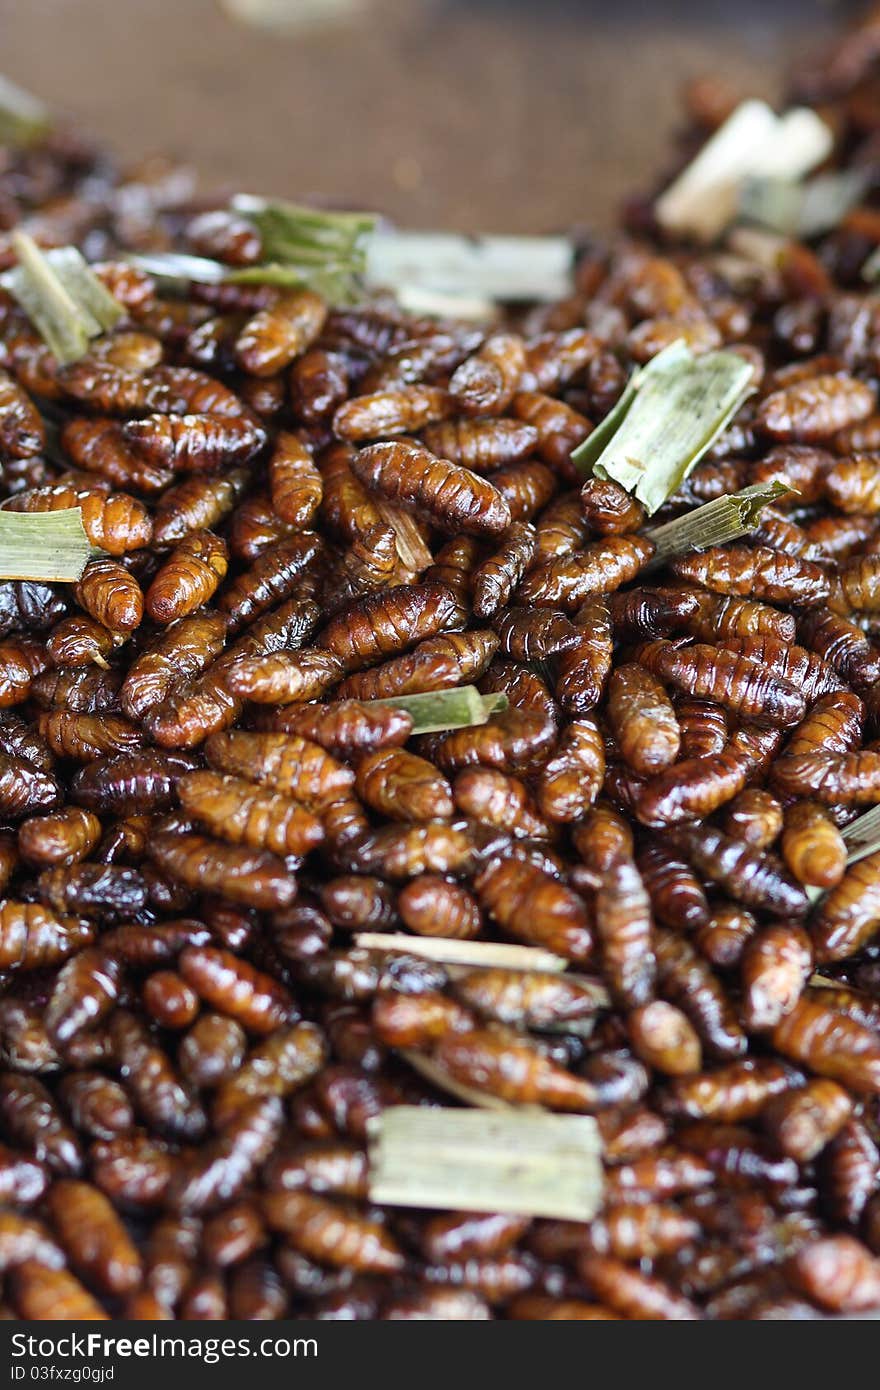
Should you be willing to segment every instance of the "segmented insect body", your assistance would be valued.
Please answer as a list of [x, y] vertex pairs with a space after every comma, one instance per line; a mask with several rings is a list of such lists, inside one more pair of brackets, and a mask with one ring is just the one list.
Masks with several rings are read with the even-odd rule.
[[157, 623], [166, 624], [193, 613], [210, 599], [225, 576], [228, 564], [227, 548], [223, 540], [209, 531], [191, 532], [176, 548], [171, 556], [156, 574], [145, 596], [145, 606], [151, 618]]
[[378, 699], [444, 689], [477, 680], [486, 670], [498, 646], [498, 635], [487, 629], [475, 631], [445, 634], [423, 641], [411, 652], [366, 670], [353, 673], [340, 684], [338, 693], [341, 698]]
[[183, 810], [200, 822], [207, 831], [234, 844], [244, 844], [256, 849], [266, 849], [282, 856], [306, 854], [324, 839], [320, 821], [298, 802], [290, 800], [280, 793], [262, 790], [242, 779], [206, 771], [197, 771], [183, 775], [178, 786], [178, 794]]
[[243, 328], [236, 345], [236, 355], [241, 367], [251, 375], [265, 378], [283, 370], [311, 345], [320, 334], [327, 316], [327, 308], [319, 296], [308, 290], [295, 290], [278, 296], [271, 305], [257, 313]]
[[582, 898], [538, 866], [513, 858], [491, 859], [473, 882], [481, 906], [495, 919], [504, 931], [527, 944], [545, 947], [575, 961], [587, 961], [592, 954], [593, 939], [587, 907]]
[[352, 470], [365, 487], [382, 495], [392, 502], [427, 514], [434, 523], [443, 529], [479, 535], [494, 535], [505, 531], [511, 522], [510, 508], [490, 481], [450, 461], [436, 457], [420, 446], [398, 441], [368, 446], [351, 459]]
[[772, 603], [797, 604], [817, 604], [828, 598], [830, 587], [827, 576], [821, 567], [812, 562], [761, 546], [729, 545], [725, 547], [711, 547], [703, 551], [676, 558], [671, 563], [671, 569], [682, 579], [697, 583], [717, 593], [754, 596]]
[[875, 408], [875, 395], [871, 388], [856, 379], [847, 376], [817, 375], [771, 393], [759, 405], [756, 416], [757, 424], [774, 439], [809, 442], [826, 438], [867, 419]]
[[755, 662], [729, 651], [701, 643], [679, 648], [662, 639], [638, 648], [638, 661], [663, 680], [687, 694], [713, 700], [743, 717], [778, 726], [800, 723], [806, 712], [806, 702], [795, 686], [763, 669]]
[[611, 593], [634, 579], [653, 554], [653, 545], [644, 535], [610, 536], [587, 545], [573, 553], [552, 558], [533, 568], [520, 585], [517, 595], [520, 604], [558, 605], [569, 611], [578, 607], [591, 595]]
[[450, 381], [450, 390], [457, 407], [467, 415], [500, 415], [511, 401], [526, 364], [526, 352], [522, 340], [514, 334], [498, 333], [487, 338], [477, 352], [455, 369]]
[[875, 852], [850, 865], [837, 883], [818, 904], [811, 926], [811, 934], [818, 961], [822, 962], [845, 959], [860, 949], [880, 928], [880, 886], [877, 879], [880, 855]]
[[221, 475], [193, 475], [164, 490], [159, 498], [154, 515], [154, 541], [157, 546], [166, 547], [177, 544], [194, 531], [209, 530], [215, 527], [233, 510], [244, 494], [250, 476], [245, 469], [229, 469]]
[[466, 618], [465, 610], [445, 586], [434, 581], [424, 581], [418, 584], [397, 586], [359, 600], [336, 617], [317, 635], [316, 644], [341, 660], [348, 671], [357, 670], [446, 630], [464, 625]]

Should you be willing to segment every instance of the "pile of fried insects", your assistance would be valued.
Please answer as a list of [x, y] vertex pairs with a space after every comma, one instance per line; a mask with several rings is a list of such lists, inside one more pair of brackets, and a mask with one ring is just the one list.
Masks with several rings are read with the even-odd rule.
[[[198, 197], [187, 172], [155, 161], [127, 174], [63, 129], [5, 150], [0, 174], [0, 454], [4, 516], [79, 508], [93, 554], [76, 584], [13, 580], [0, 584], [0, 1052], [0, 1264], [3, 1316], [16, 1318], [804, 1319], [880, 1308], [880, 841], [850, 830], [880, 799], [880, 302], [864, 272], [880, 242], [880, 17], [876, 13], [797, 79], [791, 95], [832, 134], [823, 177], [858, 194], [820, 233], [748, 231], [705, 243], [663, 227], [655, 197], [635, 201], [614, 244], [581, 248], [570, 297], [480, 322], [407, 314], [389, 293], [347, 305], [267, 273], [260, 223]], [[371, 1137], [398, 1106], [420, 1115], [540, 1124], [552, 1114], [596, 1132], [597, 1159], [590, 1220], [504, 1199], [487, 1212], [452, 1184], [449, 1199], [377, 1197]], [[656, 514], [610, 474], [579, 467], [579, 452], [669, 345], [698, 365], [717, 353], [747, 368], [748, 394]], [[12, 288], [25, 232], [44, 267], [57, 247], [77, 246], [118, 308], [118, 323], [62, 364]], [[720, 545], [661, 548], [658, 527], [754, 486], [776, 495], [741, 535]], [[714, 82], [691, 87], [680, 168], [708, 143], [738, 105]], [[180, 284], [146, 272], [137, 256], [197, 257], [236, 273]]]

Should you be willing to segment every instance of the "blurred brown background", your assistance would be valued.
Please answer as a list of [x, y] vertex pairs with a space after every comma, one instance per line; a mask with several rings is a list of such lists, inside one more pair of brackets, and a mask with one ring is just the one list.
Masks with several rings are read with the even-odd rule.
[[787, 65], [821, 41], [854, 7], [834, 0], [600, 0], [155, 0], [0, 0], [0, 69], [128, 156], [161, 150], [192, 160], [207, 183], [291, 196], [317, 193], [379, 208], [408, 226], [544, 232], [578, 223], [606, 227], [623, 195], [646, 184], [662, 165], [677, 117], [680, 82], [708, 70], [726, 77], [748, 94], [778, 95]]

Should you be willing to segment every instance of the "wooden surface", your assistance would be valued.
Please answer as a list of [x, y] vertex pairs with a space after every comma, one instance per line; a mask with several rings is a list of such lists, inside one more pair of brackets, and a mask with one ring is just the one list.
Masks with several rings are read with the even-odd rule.
[[[776, 94], [787, 64], [827, 33], [834, 16], [850, 7], [824, 0], [601, 0], [335, 0], [345, 17], [276, 31], [236, 23], [216, 0], [0, 0], [0, 66], [8, 75], [81, 122], [127, 156], [167, 150], [192, 161], [208, 183], [293, 196], [315, 192], [377, 207], [406, 224], [480, 230], [543, 231], [580, 224], [607, 227], [620, 198], [660, 169], [677, 114], [680, 81], [711, 69], [731, 79], [747, 93]], [[294, 8], [304, 0], [273, 0], [276, 10]]]

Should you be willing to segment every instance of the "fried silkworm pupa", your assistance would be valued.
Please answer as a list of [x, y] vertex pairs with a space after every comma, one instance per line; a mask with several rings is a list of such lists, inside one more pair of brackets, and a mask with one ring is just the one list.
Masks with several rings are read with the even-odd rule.
[[142, 1134], [118, 1135], [109, 1141], [96, 1141], [89, 1150], [91, 1179], [118, 1208], [136, 1213], [147, 1212], [160, 1206], [168, 1187], [173, 1166], [172, 1156], [165, 1141]]
[[453, 988], [456, 995], [466, 1006], [487, 1019], [529, 1030], [564, 1029], [569, 1025], [593, 1018], [603, 1006], [603, 994], [591, 980], [581, 980], [567, 975], [541, 972], [522, 972], [498, 967], [471, 971], [455, 980]]
[[516, 1042], [513, 1035], [495, 1033], [486, 1028], [445, 1034], [438, 1039], [433, 1055], [437, 1065], [454, 1079], [513, 1104], [539, 1104], [555, 1110], [590, 1113], [597, 1107], [597, 1090], [593, 1083], [575, 1076], [547, 1058], [526, 1042]]
[[68, 612], [68, 605], [62, 594], [53, 586], [39, 582], [19, 580], [0, 583], [0, 636], [6, 636], [13, 630], [39, 632], [49, 629]]
[[5, 819], [17, 819], [44, 810], [48, 811], [59, 805], [61, 795], [59, 785], [54, 777], [36, 767], [28, 760], [0, 751], [0, 809]]
[[785, 863], [797, 881], [807, 886], [830, 889], [840, 882], [846, 870], [847, 848], [840, 831], [824, 807], [813, 801], [798, 801], [786, 808], [781, 843], [781, 853]]
[[124, 1009], [117, 1009], [111, 1016], [108, 1024], [113, 1058], [121, 1079], [138, 1112], [151, 1131], [183, 1140], [197, 1140], [203, 1135], [206, 1125], [205, 1116], [199, 1104], [189, 1095], [179, 1079], [171, 1061], [144, 1021]]
[[399, 748], [384, 748], [367, 754], [359, 760], [356, 772], [356, 790], [361, 799], [374, 810], [391, 819], [409, 821], [450, 819], [454, 813], [452, 791], [446, 779], [427, 761]]
[[264, 1167], [263, 1178], [268, 1191], [285, 1191], [305, 1188], [320, 1195], [339, 1195], [355, 1199], [363, 1199], [367, 1197], [368, 1163], [366, 1150], [352, 1143], [340, 1140], [332, 1140], [321, 1143], [299, 1144], [292, 1148], [280, 1147]]
[[75, 417], [66, 422], [61, 431], [61, 445], [77, 467], [102, 479], [120, 490], [153, 495], [163, 491], [172, 481], [173, 475], [168, 469], [137, 455], [126, 441], [121, 423], [113, 420]]
[[509, 508], [512, 521], [530, 521], [550, 502], [557, 490], [557, 480], [552, 470], [538, 460], [531, 459], [500, 468], [491, 474], [491, 481]]
[[3, 1120], [5, 1136], [14, 1144], [22, 1148], [39, 1163], [44, 1164], [54, 1173], [76, 1176], [82, 1172], [83, 1156], [78, 1138], [63, 1117], [54, 1097], [38, 1079], [5, 1072], [0, 1075], [0, 1116]]
[[786, 1090], [769, 1102], [761, 1111], [761, 1126], [778, 1150], [802, 1166], [812, 1162], [847, 1122], [853, 1110], [853, 1098], [839, 1085], [828, 1078], [809, 1079], [803, 1088]]
[[[33, 680], [47, 670], [55, 656], [51, 648], [51, 635], [46, 647], [26, 638], [10, 638], [0, 644], [0, 708], [6, 708], [23, 702], [28, 698]], [[70, 618], [62, 622], [71, 622]]]
[[506, 1213], [449, 1212], [430, 1217], [420, 1234], [420, 1245], [426, 1259], [436, 1264], [458, 1262], [472, 1258], [486, 1258], [502, 1255], [512, 1248], [532, 1225], [530, 1217]]
[[296, 1249], [323, 1265], [379, 1274], [392, 1274], [404, 1268], [406, 1258], [391, 1234], [381, 1225], [349, 1207], [303, 1191], [285, 1191], [264, 1194], [262, 1201], [263, 1214], [269, 1228], [280, 1235]]
[[437, 458], [422, 447], [401, 440], [370, 445], [356, 454], [350, 463], [354, 474], [367, 488], [408, 509], [423, 512], [441, 529], [477, 535], [497, 535], [507, 530], [512, 520], [509, 506], [495, 487], [486, 479], [442, 458]]
[[643, 535], [610, 536], [589, 544], [574, 553], [552, 558], [532, 568], [519, 587], [517, 598], [521, 605], [560, 606], [568, 611], [575, 609], [592, 595], [610, 593], [634, 579], [653, 554], [654, 544]]
[[390, 1047], [429, 1050], [438, 1040], [453, 1032], [470, 1032], [475, 1025], [475, 1020], [469, 1011], [442, 993], [429, 991], [415, 996], [392, 993], [378, 995], [374, 1001], [371, 1018], [373, 1027], [380, 1041]]
[[635, 1009], [649, 1002], [653, 994], [655, 978], [655, 962], [652, 944], [652, 918], [650, 901], [639, 873], [633, 862], [627, 858], [621, 857], [605, 869], [600, 878], [593, 905], [595, 925], [604, 976], [615, 999], [623, 1008]]
[[634, 663], [617, 667], [611, 674], [608, 687], [608, 717], [625, 761], [637, 772], [645, 774], [656, 772], [674, 762], [679, 752], [680, 732], [672, 705], [661, 684], [644, 668]]
[[167, 548], [177, 544], [192, 532], [213, 529], [230, 513], [241, 499], [250, 481], [251, 474], [246, 469], [230, 469], [221, 475], [193, 475], [164, 490], [157, 503], [154, 515], [154, 543], [156, 547]]
[[288, 378], [289, 398], [295, 417], [312, 425], [329, 419], [346, 398], [349, 391], [349, 362], [343, 353], [327, 350], [316, 346], [304, 353], [291, 367]]
[[773, 857], [735, 840], [711, 826], [704, 825], [697, 827], [684, 827], [669, 831], [670, 843], [685, 854], [692, 866], [746, 907], [753, 907], [777, 916], [804, 916], [809, 904], [802, 887], [793, 880]]
[[7, 372], [3, 371], [0, 375], [0, 447], [5, 455], [17, 458], [25, 458], [41, 453], [45, 445], [45, 428], [39, 412], [27, 394]]
[[[766, 668], [797, 687], [811, 703], [827, 695], [841, 695], [841, 681], [834, 669], [815, 654], [800, 646], [792, 645], [769, 634], [747, 637], [722, 637], [719, 644]], [[856, 706], [850, 706], [847, 712], [841, 709], [841, 722], [845, 724], [854, 720], [858, 712]]]
[[802, 723], [793, 733], [785, 749], [785, 757], [798, 756], [811, 753], [844, 754], [858, 747], [861, 741], [864, 716], [863, 702], [850, 691], [839, 690], [820, 696]]
[[645, 509], [639, 501], [613, 480], [591, 477], [585, 483], [580, 493], [581, 506], [591, 532], [601, 535], [622, 534], [639, 530], [645, 523]]
[[73, 1179], [59, 1179], [52, 1185], [47, 1200], [48, 1210], [62, 1246], [75, 1270], [104, 1294], [120, 1295], [133, 1291], [140, 1283], [142, 1275], [141, 1259], [124, 1225], [105, 1195], [89, 1183]]
[[491, 859], [474, 880], [474, 887], [480, 904], [498, 923], [504, 932], [527, 944], [543, 947], [577, 962], [589, 960], [593, 949], [593, 938], [587, 906], [583, 899], [544, 870], [524, 860], [509, 857]]
[[164, 625], [186, 617], [208, 602], [225, 576], [228, 568], [228, 555], [225, 542], [210, 531], [195, 531], [186, 536], [159, 570], [146, 593], [145, 604], [148, 614], [155, 622]]
[[830, 593], [829, 580], [824, 570], [818, 564], [765, 547], [732, 544], [719, 546], [675, 558], [669, 566], [679, 578], [698, 584], [717, 593], [750, 596], [773, 603], [802, 605], [822, 603]]
[[320, 821], [302, 805], [278, 792], [262, 789], [243, 779], [205, 770], [199, 770], [183, 775], [178, 785], [178, 795], [184, 812], [194, 817], [209, 832], [233, 844], [243, 844], [258, 850], [269, 850], [282, 856], [306, 854], [322, 842], [324, 834]]
[[837, 805], [869, 804], [880, 801], [880, 750], [864, 749], [857, 752], [843, 753], [818, 751], [780, 758], [774, 766], [771, 774], [775, 789], [787, 797], [810, 797], [824, 804]]
[[436, 456], [445, 458], [476, 473], [491, 472], [505, 465], [518, 462], [526, 458], [533, 452], [538, 441], [538, 432], [534, 427], [518, 420], [505, 418], [491, 418], [483, 419], [459, 418], [426, 425], [420, 435], [427, 449]]
[[535, 799], [541, 815], [550, 821], [567, 823], [581, 820], [599, 795], [605, 770], [603, 740], [596, 724], [588, 717], [571, 722], [566, 726], [551, 757], [540, 770], [535, 783]]
[[164, 473], [212, 473], [224, 466], [247, 463], [262, 449], [266, 441], [266, 430], [252, 417], [242, 414], [227, 417], [204, 413], [177, 415], [154, 414], [123, 424], [121, 433], [124, 441], [140, 459]]
[[793, 925], [775, 924], [764, 929], [746, 943], [741, 962], [743, 996], [741, 1016], [747, 1031], [756, 1032], [773, 1028], [797, 1003], [812, 970], [813, 956], [810, 938], [802, 928]]
[[627, 1032], [634, 1051], [645, 1064], [658, 1071], [673, 1076], [684, 1076], [699, 1072], [702, 1062], [702, 1048], [700, 1039], [689, 1020], [681, 1010], [662, 1000], [653, 1000], [630, 1010], [627, 1019]]
[[279, 1097], [265, 1094], [243, 1102], [240, 1108], [232, 1113], [222, 1131], [198, 1149], [192, 1150], [179, 1161], [168, 1189], [167, 1200], [172, 1210], [187, 1214], [213, 1212], [236, 1199], [277, 1144], [283, 1126], [283, 1110]]
[[165, 699], [176, 681], [190, 679], [205, 669], [223, 648], [227, 624], [224, 616], [216, 613], [203, 613], [184, 618], [173, 624], [133, 661], [122, 684], [120, 698], [123, 710], [130, 719], [138, 720], [150, 709]]
[[294, 1006], [286, 990], [272, 978], [227, 951], [209, 947], [186, 947], [180, 955], [178, 966], [180, 973], [209, 1007], [237, 1021], [250, 1032], [266, 1034], [291, 1020]]
[[217, 892], [234, 902], [267, 910], [289, 905], [296, 894], [296, 884], [279, 858], [268, 852], [230, 844], [193, 833], [171, 833], [157, 834], [147, 846], [148, 855], [159, 870], [195, 891]]
[[[432, 760], [446, 773], [468, 767], [483, 766], [503, 769], [512, 765], [523, 769], [540, 764], [557, 740], [555, 726], [541, 713], [532, 713], [514, 708], [490, 719], [486, 724], [454, 731], [440, 738]], [[590, 741], [583, 737], [580, 744], [586, 744]]]
[[139, 728], [128, 720], [109, 713], [88, 714], [66, 709], [53, 709], [39, 713], [37, 724], [39, 731], [56, 756], [80, 762], [91, 762], [104, 757], [132, 752], [140, 747], [144, 738]]
[[728, 722], [726, 713], [722, 707], [710, 701], [679, 695], [674, 702], [681, 737], [680, 748], [680, 757], [684, 760], [721, 753], [728, 741]]
[[412, 717], [406, 710], [354, 700], [340, 700], [324, 704], [300, 704], [261, 714], [256, 721], [260, 727], [301, 737], [321, 746], [339, 757], [352, 756], [365, 752], [398, 746], [406, 742], [412, 731]]
[[205, 752], [209, 765], [217, 770], [265, 784], [306, 804], [320, 807], [345, 798], [353, 789], [355, 773], [317, 745], [299, 736], [279, 733], [251, 733], [232, 731], [212, 735], [206, 743]]
[[699, 1308], [660, 1280], [641, 1273], [624, 1262], [610, 1255], [599, 1255], [585, 1252], [578, 1259], [578, 1271], [588, 1286], [604, 1305], [630, 1319], [647, 1320], [699, 1320], [702, 1316]]
[[300, 289], [283, 293], [248, 321], [239, 336], [236, 345], [236, 355], [240, 366], [251, 375], [263, 378], [270, 377], [286, 368], [309, 347], [320, 334], [327, 316], [327, 308], [323, 300], [310, 290]]
[[126, 636], [141, 624], [144, 611], [144, 597], [135, 578], [117, 561], [104, 557], [89, 560], [74, 591], [77, 600], [88, 615], [113, 634]]
[[365, 671], [356, 672], [345, 679], [339, 687], [338, 697], [370, 700], [451, 688], [478, 679], [485, 672], [498, 646], [498, 636], [488, 629], [468, 632], [450, 633], [427, 639], [408, 653]]
[[38, 1320], [82, 1321], [107, 1320], [109, 1315], [69, 1270], [51, 1268], [39, 1257], [17, 1264], [10, 1274], [11, 1295], [15, 1306], [22, 1318]]
[[477, 567], [472, 576], [472, 587], [474, 612], [478, 617], [489, 618], [509, 603], [512, 594], [523, 577], [534, 557], [536, 548], [536, 531], [528, 522], [515, 521], [508, 529], [498, 550]]
[[790, 1013], [784, 1016], [771, 1035], [772, 1045], [778, 1052], [821, 1076], [837, 1081], [849, 1090], [859, 1093], [880, 1093], [880, 1043], [874, 1030], [861, 1024], [830, 1007], [820, 998], [809, 998], [802, 996]]
[[95, 934], [94, 926], [90, 922], [69, 916], [57, 915], [39, 903], [27, 903], [8, 898], [0, 902], [0, 968], [18, 967], [27, 970], [59, 964], [92, 942]]
[[457, 367], [450, 380], [450, 389], [456, 405], [467, 416], [500, 415], [510, 402], [517, 387], [526, 364], [525, 348], [521, 339], [513, 333], [497, 333], [486, 338], [479, 350]]
[[223, 1129], [255, 1099], [271, 1096], [282, 1098], [299, 1089], [318, 1074], [328, 1057], [326, 1038], [314, 1024], [298, 1023], [291, 1027], [278, 1029], [264, 1042], [256, 1046], [236, 1073], [222, 1082], [214, 1101], [212, 1112], [215, 1125]]
[[118, 709], [122, 678], [118, 670], [83, 667], [60, 667], [38, 676], [31, 685], [30, 696], [41, 709], [65, 708], [85, 713], [95, 713]]
[[650, 900], [653, 914], [661, 924], [680, 931], [696, 930], [706, 925], [709, 919], [709, 907], [702, 885], [685, 860], [677, 856], [665, 845], [653, 842], [644, 845], [638, 852], [637, 865]]
[[760, 788], [748, 787], [734, 797], [727, 807], [722, 822], [725, 832], [759, 849], [766, 849], [778, 838], [783, 826], [783, 809], [779, 802], [769, 793]]
[[786, 1273], [790, 1283], [817, 1305], [833, 1313], [857, 1313], [875, 1308], [880, 1300], [880, 1264], [863, 1244], [851, 1236], [842, 1234], [825, 1237], [803, 1246], [786, 1264]]
[[524, 782], [492, 768], [478, 767], [464, 770], [456, 775], [453, 792], [455, 803], [459, 810], [477, 822], [508, 830], [517, 838], [548, 839], [553, 837], [555, 830], [540, 813]]
[[20, 494], [4, 503], [4, 510], [34, 514], [79, 507], [84, 531], [92, 546], [116, 557], [148, 546], [153, 536], [152, 520], [144, 504], [124, 493], [105, 494], [58, 484]]
[[875, 852], [850, 865], [839, 882], [825, 895], [817, 906], [810, 928], [817, 961], [821, 963], [845, 959], [854, 954], [872, 938], [880, 927], [880, 853]]
[[578, 631], [564, 613], [543, 609], [515, 607], [506, 607], [495, 620], [494, 625], [499, 637], [500, 651], [518, 661], [544, 660], [575, 645], [578, 640]]
[[643, 782], [636, 792], [634, 808], [637, 819], [645, 825], [658, 827], [703, 818], [737, 795], [760, 766], [761, 760], [756, 742], [745, 729], [736, 730], [727, 746], [719, 753], [690, 758], [678, 762]]
[[143, 1004], [149, 1016], [162, 1027], [174, 1030], [183, 1029], [193, 1022], [199, 1010], [199, 1000], [196, 994], [174, 970], [156, 970], [145, 981], [142, 992]]
[[778, 440], [792, 440], [810, 442], [827, 438], [866, 419], [874, 412], [876, 396], [872, 388], [850, 376], [820, 374], [771, 393], [759, 405], [756, 412], [756, 422], [763, 432]]
[[57, 1092], [77, 1131], [93, 1139], [111, 1140], [118, 1135], [130, 1133], [135, 1124], [132, 1106], [124, 1090], [119, 1083], [97, 1071], [81, 1070], [68, 1072], [59, 1080]]
[[543, 460], [562, 477], [570, 481], [576, 476], [570, 457], [571, 453], [592, 431], [592, 424], [586, 417], [565, 402], [542, 393], [520, 390], [512, 401], [513, 414], [537, 428], [538, 435], [538, 453]]
[[183, 756], [152, 749], [145, 749], [134, 752], [97, 758], [77, 771], [71, 783], [71, 797], [93, 812], [121, 815], [139, 814], [166, 809], [175, 801], [177, 782], [182, 774], [191, 770], [192, 762]]
[[392, 879], [408, 879], [423, 873], [468, 876], [498, 836], [477, 833], [481, 829], [466, 821], [459, 820], [452, 822], [403, 823], [385, 825], [373, 830], [366, 828], [355, 840], [350, 868]]
[[725, 970], [735, 968], [740, 963], [745, 947], [757, 931], [757, 922], [752, 914], [737, 905], [722, 902], [711, 905], [709, 920], [696, 932], [695, 943], [700, 954], [714, 967]]
[[748, 1058], [702, 1074], [678, 1077], [665, 1085], [662, 1098], [663, 1114], [676, 1119], [712, 1119], [724, 1124], [736, 1123], [759, 1116], [768, 1102], [780, 1095], [799, 1087], [803, 1081], [802, 1076], [786, 1064], [771, 1058]]
[[448, 392], [441, 387], [414, 383], [350, 398], [338, 407], [333, 418], [333, 428], [336, 435], [348, 442], [382, 438], [389, 435], [412, 434], [429, 424], [443, 419], [453, 412]]
[[263, 250], [260, 234], [249, 220], [227, 210], [213, 210], [196, 215], [187, 225], [184, 234], [194, 253], [212, 259], [218, 259], [229, 265], [242, 266], [254, 264], [262, 258]]
[[482, 919], [479, 904], [465, 887], [436, 875], [424, 874], [405, 885], [398, 896], [397, 907], [402, 920], [409, 929], [419, 935], [446, 937], [463, 940], [473, 939], [480, 934]]
[[[48, 637], [45, 651], [56, 665], [77, 669], [95, 664], [104, 670], [108, 669], [107, 656], [127, 639], [127, 634], [113, 633], [96, 621], [83, 614], [73, 614], [56, 625]], [[13, 670], [13, 680], [6, 703], [13, 704], [27, 696], [15, 693], [17, 687], [23, 685], [26, 692], [35, 673]], [[20, 661], [16, 664], [20, 667], [24, 664]]]
[[64, 1047], [78, 1033], [97, 1024], [111, 1011], [118, 997], [121, 973], [118, 962], [101, 950], [92, 948], [82, 950], [65, 964], [56, 977], [45, 1011], [45, 1025], [49, 1036], [58, 1047]]
[[801, 721], [806, 713], [806, 700], [795, 686], [765, 670], [755, 662], [721, 648], [699, 643], [679, 649], [663, 639], [638, 647], [636, 659], [655, 675], [687, 694], [712, 700], [745, 718], [776, 726], [792, 725]]
[[819, 1165], [823, 1204], [832, 1220], [842, 1225], [857, 1228], [878, 1185], [878, 1168], [880, 1153], [865, 1125], [857, 1119], [849, 1119], [824, 1151]]
[[208, 1012], [200, 1015], [182, 1038], [177, 1054], [181, 1075], [192, 1086], [200, 1090], [212, 1090], [236, 1075], [243, 1062], [247, 1051], [247, 1037], [240, 1023], [224, 1014]]
[[714, 973], [685, 939], [666, 930], [654, 933], [658, 992], [687, 1016], [708, 1052], [721, 1059], [737, 1058], [746, 1051], [747, 1039], [738, 1021], [732, 1004]]
[[[207, 1220], [203, 1229], [201, 1245], [202, 1254], [214, 1266], [222, 1269], [235, 1266], [247, 1259], [266, 1243], [266, 1233], [259, 1213], [253, 1203], [244, 1199]], [[285, 1298], [278, 1315], [282, 1314], [287, 1303]], [[278, 1279], [278, 1289], [282, 1288]]]
[[463, 626], [467, 616], [464, 607], [444, 585], [429, 580], [417, 584], [394, 586], [356, 601], [332, 619], [315, 640], [316, 645], [337, 657], [349, 672], [372, 664], [386, 656], [397, 654], [407, 648], [448, 629]]
[[276, 604], [293, 597], [300, 585], [303, 574], [319, 554], [321, 542], [314, 532], [304, 532], [264, 548], [250, 569], [243, 572], [227, 586], [217, 605], [227, 618], [229, 632], [233, 635]]
[[329, 653], [316, 649], [306, 649], [296, 653], [280, 652], [264, 656], [244, 657], [237, 661], [229, 668], [226, 678], [228, 686], [236, 695], [258, 704], [281, 705], [311, 701], [317, 699], [331, 686], [337, 683], [344, 672], [343, 663]]
[[541, 565], [552, 559], [569, 555], [584, 548], [588, 539], [588, 528], [580, 503], [580, 494], [576, 491], [562, 493], [540, 515], [536, 524], [536, 564]]

